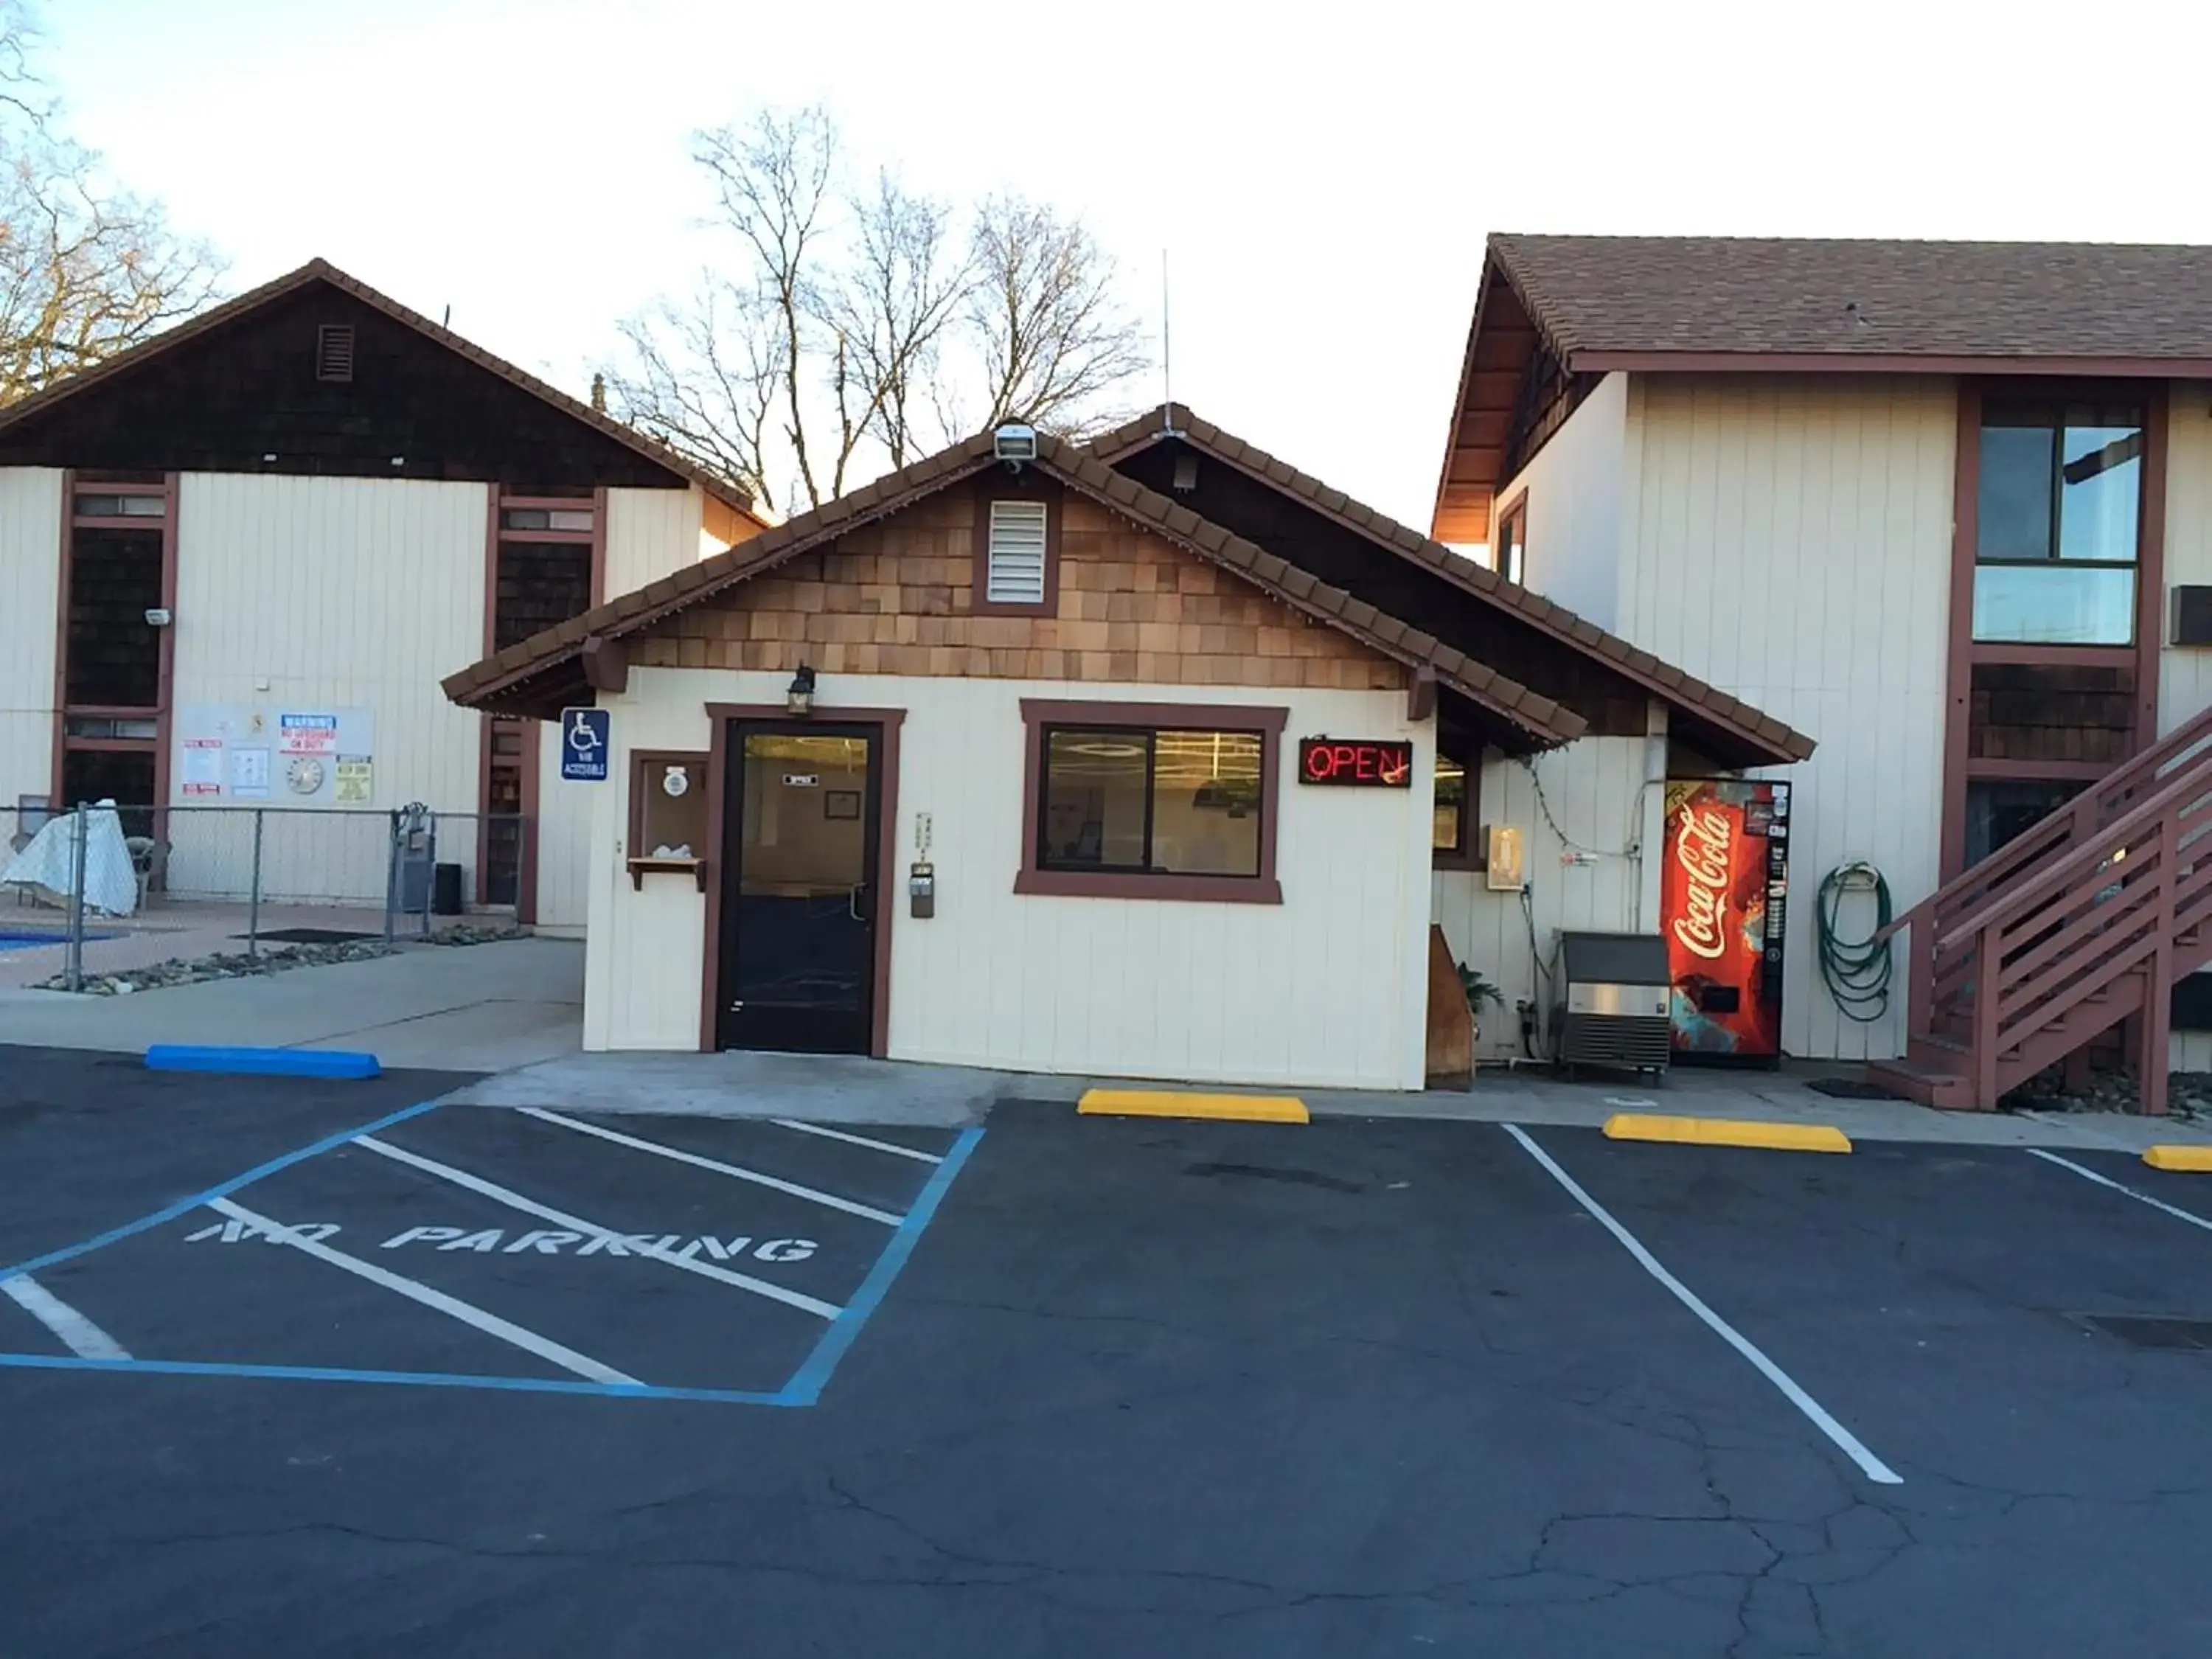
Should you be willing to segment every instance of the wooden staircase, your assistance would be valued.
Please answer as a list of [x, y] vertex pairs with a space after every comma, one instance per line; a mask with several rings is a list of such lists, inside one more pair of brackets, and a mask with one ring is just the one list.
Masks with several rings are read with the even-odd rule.
[[2165, 1112], [2170, 998], [2175, 980], [2212, 962], [2212, 709], [2209, 709], [2080, 794], [2074, 801], [1897, 919], [1887, 931], [1911, 933], [1906, 1057], [1870, 1066], [1874, 1079], [1907, 1097], [1935, 1106], [1993, 1111], [2004, 1094], [2052, 1065], [2086, 1067], [2088, 1047], [2119, 1028], [2134, 1052], [2145, 1112]]

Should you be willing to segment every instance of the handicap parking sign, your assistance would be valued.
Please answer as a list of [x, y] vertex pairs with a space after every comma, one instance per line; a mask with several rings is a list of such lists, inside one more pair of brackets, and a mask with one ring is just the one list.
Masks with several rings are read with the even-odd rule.
[[601, 781], [607, 780], [611, 712], [599, 708], [564, 708], [560, 717], [562, 738], [561, 775], [564, 781]]

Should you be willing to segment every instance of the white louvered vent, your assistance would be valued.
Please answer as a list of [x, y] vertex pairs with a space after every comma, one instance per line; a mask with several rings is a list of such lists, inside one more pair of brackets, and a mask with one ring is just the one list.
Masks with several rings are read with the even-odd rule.
[[1042, 501], [994, 501], [990, 507], [986, 601], [994, 604], [1042, 605], [1046, 597], [1047, 505]]

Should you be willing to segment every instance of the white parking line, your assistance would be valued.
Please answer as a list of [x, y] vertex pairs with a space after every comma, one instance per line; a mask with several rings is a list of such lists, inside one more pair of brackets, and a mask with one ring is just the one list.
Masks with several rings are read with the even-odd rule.
[[1880, 1484], [1901, 1485], [1903, 1480], [1775, 1364], [1673, 1275], [1641, 1243], [1584, 1190], [1518, 1126], [1505, 1123], [1504, 1129], [1666, 1289], [1755, 1368], [1873, 1480]]
[[775, 1125], [793, 1131], [816, 1135], [933, 1164], [942, 1164], [943, 1159], [939, 1155], [829, 1127], [822, 1125], [793, 1120], [775, 1119], [769, 1121]]
[[747, 1291], [832, 1321], [843, 1310], [838, 1306], [743, 1273], [686, 1257], [653, 1245], [641, 1245], [636, 1239], [538, 1202], [474, 1175], [365, 1134], [355, 1137], [355, 1144], [511, 1207], [592, 1237], [618, 1243], [626, 1254], [632, 1254]]
[[2091, 1182], [2115, 1191], [2198, 1228], [2212, 1232], [2212, 1221], [2142, 1193], [2064, 1158], [2042, 1149], [2028, 1148], [2030, 1155], [2067, 1170]]
[[248, 1224], [267, 1237], [444, 1314], [589, 1380], [611, 1385], [642, 1386], [637, 1379], [444, 1292], [337, 1250], [247, 1209], [228, 1198], [216, 1198], [208, 1206], [221, 1214]]
[[0, 1281], [0, 1291], [37, 1319], [79, 1358], [99, 1360], [127, 1360], [131, 1357], [104, 1330], [79, 1311], [59, 1300], [28, 1275], [19, 1275]]
[[905, 1218], [833, 1194], [657, 1143], [630, 1136], [538, 1108], [524, 1107], [516, 1109], [526, 1115], [609, 1141], [737, 1178], [896, 1228]]

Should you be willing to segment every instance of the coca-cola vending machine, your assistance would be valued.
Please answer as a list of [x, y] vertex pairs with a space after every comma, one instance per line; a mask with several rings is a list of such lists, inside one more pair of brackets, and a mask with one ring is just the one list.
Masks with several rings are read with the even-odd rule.
[[1681, 1062], [1774, 1061], [1781, 1055], [1789, 829], [1788, 783], [1701, 779], [1665, 785], [1666, 850], [1662, 877], [1662, 927], [1669, 957], [1672, 1052]]

